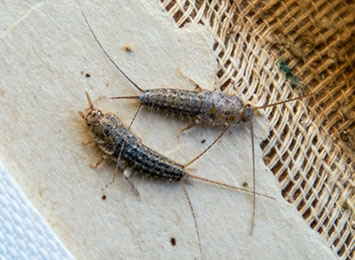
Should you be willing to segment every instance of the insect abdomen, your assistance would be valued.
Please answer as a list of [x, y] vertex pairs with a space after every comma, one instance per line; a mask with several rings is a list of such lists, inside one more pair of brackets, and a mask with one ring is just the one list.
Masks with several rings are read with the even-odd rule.
[[131, 167], [136, 171], [148, 174], [154, 177], [166, 179], [172, 181], [177, 181], [186, 175], [183, 169], [183, 166], [154, 151], [146, 146], [140, 143], [136, 142], [137, 141], [135, 137], [125, 140], [125, 146], [122, 152], [122, 159]]
[[142, 104], [148, 107], [153, 109], [160, 110], [167, 113], [184, 117], [193, 117], [199, 114], [202, 103], [198, 97], [198, 93], [191, 91], [175, 89], [150, 89], [152, 90], [147, 90], [141, 93], [139, 97]]

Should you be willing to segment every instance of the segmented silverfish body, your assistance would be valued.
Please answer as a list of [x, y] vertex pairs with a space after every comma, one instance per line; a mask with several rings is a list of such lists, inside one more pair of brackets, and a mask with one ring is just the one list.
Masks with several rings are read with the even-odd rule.
[[[255, 194], [273, 199], [272, 197], [249, 190], [207, 179], [189, 174], [185, 170], [186, 166], [178, 163], [158, 153], [141, 143], [140, 139], [135, 136], [130, 130], [123, 125], [118, 117], [111, 113], [103, 113], [100, 109], [95, 109], [87, 92], [86, 95], [90, 108], [84, 113], [79, 111], [79, 115], [84, 119], [91, 130], [94, 142], [105, 155], [110, 159], [116, 162], [119, 166], [125, 170], [124, 175], [128, 183], [136, 194], [139, 195], [133, 184], [128, 181], [128, 176], [125, 176], [125, 171], [129, 168], [142, 174], [146, 174], [154, 177], [170, 181], [179, 181], [183, 189], [189, 205], [193, 217], [200, 249], [201, 258], [202, 260], [202, 249], [200, 241], [200, 237], [195, 215], [189, 196], [183, 182], [186, 177], [189, 177], [214, 184]], [[100, 161], [96, 166], [102, 162]]]
[[[84, 113], [79, 111], [79, 115], [84, 119], [91, 130], [94, 142], [105, 155], [110, 159], [116, 162], [119, 167], [124, 169], [124, 177], [134, 193], [139, 197], [139, 193], [134, 186], [128, 179], [129, 176], [125, 174], [127, 169], [131, 169], [139, 173], [170, 181], [179, 181], [187, 199], [192, 214], [197, 235], [201, 259], [203, 259], [203, 256], [198, 226], [192, 204], [182, 179], [187, 176], [183, 166], [158, 153], [141, 143], [140, 139], [133, 135], [131, 131], [123, 125], [118, 117], [111, 113], [104, 113], [98, 109], [95, 109], [91, 100], [87, 92], [86, 93], [87, 100], [89, 104], [89, 109]], [[101, 159], [95, 167], [103, 161]]]
[[196, 85], [196, 90], [194, 91], [175, 89], [157, 89], [143, 90], [122, 71], [106, 51], [96, 36], [87, 19], [83, 13], [82, 14], [84, 19], [95, 40], [106, 56], [117, 69], [124, 75], [127, 80], [141, 92], [140, 96], [118, 97], [119, 98], [126, 98], [139, 99], [142, 105], [155, 109], [160, 109], [176, 115], [179, 115], [193, 119], [195, 123], [204, 123], [211, 124], [215, 126], [220, 125], [230, 125], [242, 121], [251, 121], [254, 114], [254, 110], [251, 105], [247, 104], [245, 105], [239, 97], [228, 95], [222, 92], [216, 92], [202, 89]]
[[193, 175], [186, 171], [187, 166], [192, 162], [182, 165], [162, 155], [141, 143], [141, 140], [132, 133], [128, 128], [123, 125], [118, 117], [111, 113], [103, 113], [100, 109], [95, 109], [87, 92], [86, 93], [87, 99], [90, 106], [85, 113], [78, 112], [80, 116], [84, 119], [91, 130], [93, 136], [94, 142], [105, 155], [110, 159], [121, 165], [122, 169], [130, 168], [138, 172], [169, 181], [182, 181], [187, 177], [221, 186], [246, 192], [273, 199], [273, 197], [247, 189], [227, 184]]
[[116, 68], [131, 84], [141, 92], [139, 96], [114, 97], [111, 99], [139, 99], [142, 105], [155, 110], [161, 110], [169, 114], [178, 115], [192, 119], [192, 123], [183, 129], [184, 130], [191, 128], [196, 124], [203, 123], [215, 126], [223, 125], [225, 127], [221, 135], [205, 150], [191, 161], [183, 166], [186, 167], [198, 159], [210, 149], [223, 135], [232, 125], [240, 123], [241, 121], [250, 123], [253, 165], [253, 206], [251, 230], [250, 235], [252, 234], [255, 216], [255, 182], [255, 165], [254, 142], [252, 119], [256, 110], [280, 104], [301, 98], [292, 99], [274, 104], [258, 107], [254, 107], [250, 104], [245, 104], [239, 97], [228, 95], [222, 92], [203, 90], [195, 83], [195, 91], [168, 88], [158, 89], [143, 90], [122, 71], [106, 51], [96, 36], [84, 14], [82, 13], [86, 23], [95, 40], [106, 56]]
[[171, 181], [180, 181], [186, 174], [183, 165], [177, 163], [147, 147], [122, 124], [117, 116], [111, 113], [104, 113], [97, 109], [90, 110], [85, 117], [87, 124], [91, 129], [94, 141], [102, 152], [110, 158], [115, 161], [119, 160], [126, 168], [131, 168], [136, 172]]
[[215, 126], [236, 124], [242, 121], [251, 121], [254, 114], [253, 108], [249, 105], [244, 105], [242, 100], [236, 96], [231, 96], [221, 92], [205, 90], [195, 91], [175, 89], [167, 88], [162, 89], [157, 89], [143, 90], [138, 97], [141, 104], [149, 108], [169, 113], [173, 115], [190, 118], [196, 123], [203, 123]]

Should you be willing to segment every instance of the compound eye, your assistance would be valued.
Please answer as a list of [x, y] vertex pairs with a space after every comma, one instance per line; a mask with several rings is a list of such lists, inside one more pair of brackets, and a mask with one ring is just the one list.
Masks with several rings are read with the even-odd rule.
[[244, 122], [249, 121], [251, 121], [253, 117], [254, 112], [252, 106], [249, 104], [247, 104], [244, 108], [243, 112], [241, 117]]

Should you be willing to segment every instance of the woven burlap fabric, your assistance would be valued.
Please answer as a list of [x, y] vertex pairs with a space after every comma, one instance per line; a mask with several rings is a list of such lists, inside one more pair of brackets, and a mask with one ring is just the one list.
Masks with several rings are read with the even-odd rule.
[[329, 244], [341, 259], [353, 259], [355, 243], [354, 229], [355, 223], [355, 178], [354, 174], [355, 124], [355, 91], [354, 87], [355, 69], [354, 24], [355, 10], [353, 1], [327, 1], [323, 0], [305, 1], [290, 0], [286, 1], [178, 1], [166, 0], [161, 2], [180, 28], [189, 23], [199, 23], [211, 29], [215, 39], [214, 50], [218, 63], [217, 86], [231, 94], [242, 95], [258, 105], [269, 104], [310, 93], [319, 93], [313, 97], [264, 110], [271, 124], [270, 136], [263, 142], [264, 160], [281, 184], [283, 197], [296, 207], [306, 222], [329, 241]]

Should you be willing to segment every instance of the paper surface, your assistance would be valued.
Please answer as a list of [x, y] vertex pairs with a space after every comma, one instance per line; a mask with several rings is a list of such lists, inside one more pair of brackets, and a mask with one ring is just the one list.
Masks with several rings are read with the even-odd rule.
[[[122, 180], [121, 171], [117, 174], [115, 183], [105, 188], [112, 178], [115, 168], [113, 164], [105, 163], [93, 171], [88, 165], [97, 161], [101, 155], [95, 147], [81, 145], [89, 139], [88, 129], [77, 113], [88, 108], [84, 92], [88, 91], [93, 100], [101, 96], [137, 95], [138, 91], [116, 70], [95, 42], [81, 15], [83, 11], [106, 50], [125, 73], [143, 89], [162, 87], [193, 89], [185, 75], [207, 89], [214, 89], [216, 60], [212, 51], [213, 41], [208, 31], [201, 26], [192, 25], [179, 29], [158, 3], [142, 1], [106, 1], [100, 4], [86, 4], [42, 2], [25, 12], [26, 16], [7, 23], [1, 37], [0, 88], [1, 116], [0, 157], [33, 204], [76, 259], [192, 259], [200, 257], [194, 224], [183, 191], [179, 185], [135, 177], [132, 179], [140, 193], [142, 201], [138, 201]], [[266, 118], [258, 117], [254, 124], [255, 131], [256, 177], [258, 191], [276, 197], [276, 201], [257, 196], [254, 235], [249, 236], [252, 207], [252, 195], [191, 180], [192, 185], [186, 185], [192, 201], [200, 231], [204, 259], [337, 259], [326, 241], [308, 227], [296, 210], [280, 196], [280, 189], [272, 174], [265, 168], [259, 143], [269, 133]], [[177, 138], [179, 132], [188, 122], [147, 111], [143, 109], [134, 122], [133, 131], [146, 145], [180, 163], [187, 163], [212, 142], [222, 129], [198, 126]], [[250, 189], [252, 184], [252, 169], [250, 131], [245, 124], [233, 128], [207, 154], [191, 166], [191, 174], [239, 186], [246, 182]], [[138, 107], [137, 101], [101, 99], [95, 104], [103, 110], [116, 113], [128, 125]], [[170, 239], [175, 237], [176, 245], [172, 246]]]

